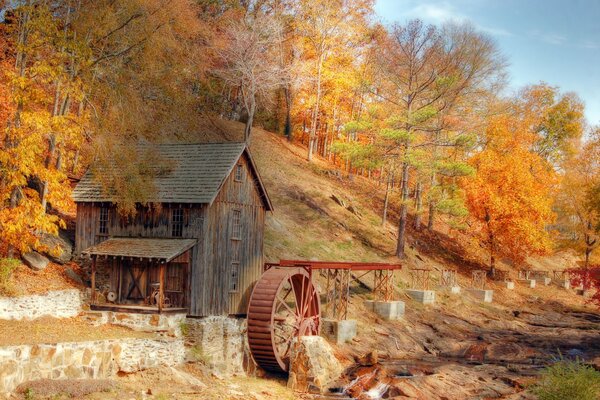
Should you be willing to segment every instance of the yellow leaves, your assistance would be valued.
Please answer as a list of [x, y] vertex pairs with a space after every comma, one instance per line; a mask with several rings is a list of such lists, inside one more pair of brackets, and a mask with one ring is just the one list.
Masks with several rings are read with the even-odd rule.
[[46, 214], [41, 205], [37, 191], [26, 188], [22, 192], [22, 197], [18, 206], [14, 208], [0, 207], [0, 234], [3, 243], [11, 245], [20, 252], [24, 252], [40, 247], [39, 236], [41, 233], [58, 234], [58, 224], [64, 224], [58, 216]]

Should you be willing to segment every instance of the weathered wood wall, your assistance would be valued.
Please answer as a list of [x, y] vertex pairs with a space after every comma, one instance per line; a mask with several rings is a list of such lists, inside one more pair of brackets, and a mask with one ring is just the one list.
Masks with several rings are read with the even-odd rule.
[[[192, 290], [200, 288], [196, 283], [202, 281], [208, 283], [207, 287], [216, 289], [192, 295], [192, 299], [198, 299], [202, 304], [195, 305], [192, 301], [192, 310], [199, 310], [198, 306], [205, 309], [209, 315], [222, 314], [246, 314], [249, 297], [254, 284], [262, 274], [263, 256], [263, 244], [265, 213], [265, 208], [256, 184], [249, 167], [247, 158], [243, 156], [240, 161], [243, 166], [243, 178], [240, 183], [235, 180], [235, 171], [226, 180], [213, 204], [208, 211], [206, 224], [207, 234], [203, 240], [205, 265], [209, 266], [202, 275], [192, 276]], [[230, 292], [232, 225], [232, 214], [235, 209], [241, 212], [241, 230], [239, 280], [239, 288], [237, 292]]]
[[[189, 314], [193, 316], [223, 315], [230, 314], [246, 314], [248, 300], [254, 284], [262, 273], [264, 225], [266, 208], [249, 165], [249, 161], [245, 155], [239, 160], [243, 168], [243, 179], [239, 182], [235, 180], [235, 169], [225, 181], [214, 202], [210, 207], [197, 204], [164, 204], [157, 208], [141, 208], [134, 218], [126, 219], [119, 216], [115, 207], [109, 204], [95, 203], [77, 203], [76, 243], [75, 250], [78, 255], [82, 250], [101, 242], [105, 237], [98, 234], [99, 213], [102, 206], [110, 206], [108, 230], [108, 236], [114, 236], [170, 238], [172, 231], [172, 209], [182, 207], [184, 212], [183, 238], [193, 238], [198, 240], [198, 244], [192, 248], [192, 262], [190, 276]], [[241, 217], [239, 288], [238, 292], [230, 293], [232, 212], [239, 209]], [[111, 271], [102, 269], [112, 267], [99, 262], [98, 276], [110, 276]]]

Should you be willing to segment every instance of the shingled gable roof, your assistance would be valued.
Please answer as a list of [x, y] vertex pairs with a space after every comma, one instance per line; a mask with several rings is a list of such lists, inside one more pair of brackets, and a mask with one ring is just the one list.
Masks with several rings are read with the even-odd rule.
[[[242, 155], [246, 154], [254, 181], [267, 210], [272, 211], [273, 207], [258, 172], [255, 164], [245, 143], [231, 142], [224, 143], [176, 144], [163, 144], [157, 145], [157, 150], [165, 160], [173, 162], [174, 167], [172, 171], [155, 179], [157, 191], [157, 198], [148, 201], [167, 203], [187, 203], [212, 204], [225, 180], [230, 174]], [[115, 198], [102, 189], [101, 184], [94, 179], [89, 169], [74, 189], [72, 196], [75, 202], [114, 202]]]

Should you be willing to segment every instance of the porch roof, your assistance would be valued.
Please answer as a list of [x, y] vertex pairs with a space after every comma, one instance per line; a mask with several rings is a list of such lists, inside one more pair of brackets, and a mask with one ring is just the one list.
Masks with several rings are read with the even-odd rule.
[[117, 238], [110, 238], [94, 246], [85, 249], [82, 253], [92, 256], [105, 256], [135, 258], [152, 259], [164, 262], [169, 262], [193, 247], [196, 243], [196, 239], [145, 238], [115, 237]]

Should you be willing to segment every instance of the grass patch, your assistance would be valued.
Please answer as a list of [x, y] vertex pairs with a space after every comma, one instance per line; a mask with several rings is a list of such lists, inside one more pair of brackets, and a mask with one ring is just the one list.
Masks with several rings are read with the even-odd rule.
[[9, 296], [15, 295], [16, 291], [14, 287], [10, 281], [10, 278], [14, 270], [20, 265], [20, 261], [10, 258], [2, 258], [0, 261], [0, 295], [4, 295]]
[[561, 358], [558, 362], [548, 367], [542, 372], [540, 380], [531, 388], [531, 392], [537, 396], [539, 400], [562, 400], [566, 399], [589, 400], [597, 400], [600, 396], [600, 372], [588, 365], [583, 364], [580, 360], [566, 360]]

